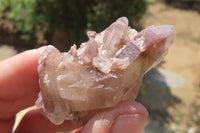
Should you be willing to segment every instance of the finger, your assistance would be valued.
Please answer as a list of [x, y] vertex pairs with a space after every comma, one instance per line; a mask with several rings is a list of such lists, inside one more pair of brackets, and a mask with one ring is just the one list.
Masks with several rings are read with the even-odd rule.
[[45, 116], [41, 114], [41, 110], [40, 109], [36, 109], [31, 111], [26, 114], [25, 115], [22, 119], [15, 131], [15, 133], [52, 133], [61, 132], [70, 131], [79, 127], [80, 127], [80, 125], [73, 123], [69, 121], [65, 121], [63, 124], [59, 125], [55, 125], [48, 120]]
[[111, 109], [108, 109], [94, 116], [86, 125], [81, 132], [82, 133], [123, 133], [121, 132], [129, 133], [133, 133], [131, 132], [137, 133], [141, 133], [146, 123], [147, 119], [148, 113], [144, 106], [137, 102], [133, 101], [126, 101], [121, 103], [115, 107]]
[[123, 133], [121, 132], [128, 133], [142, 133], [144, 127], [146, 123], [147, 119], [145, 116], [137, 114], [132, 114], [134, 115], [122, 115], [118, 117], [117, 118], [115, 121], [111, 130], [111, 133]]
[[9, 119], [9, 118], [14, 116], [17, 112], [25, 108], [33, 105], [37, 97], [38, 91], [39, 93], [38, 75], [37, 71], [38, 61], [39, 57], [44, 49], [44, 47], [41, 47], [43, 48], [33, 50], [29, 50], [22, 53], [0, 62], [0, 108], [0, 119]]
[[[1, 67], [0, 76], [0, 86], [1, 84], [0, 93], [0, 97], [5, 99], [9, 99], [17, 97], [30, 92], [37, 91], [39, 90], [38, 82], [38, 78], [37, 69], [39, 56], [41, 55], [41, 52], [45, 49], [41, 48], [43, 49], [39, 49], [29, 50], [7, 59], [1, 62], [0, 63], [0, 69]], [[36, 89], [31, 89], [34, 88]], [[20, 88], [20, 93], [19, 91]]]
[[8, 120], [0, 120], [0, 132], [3, 133], [11, 133], [12, 131], [13, 125], [15, 121], [15, 117], [12, 118]]

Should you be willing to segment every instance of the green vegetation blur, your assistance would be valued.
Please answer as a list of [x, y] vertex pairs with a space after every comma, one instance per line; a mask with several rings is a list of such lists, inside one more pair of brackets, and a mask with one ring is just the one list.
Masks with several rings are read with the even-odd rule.
[[53, 32], [56, 28], [62, 28], [68, 32], [68, 38], [71, 43], [75, 43], [79, 44], [86, 39], [86, 32], [89, 30], [94, 30], [99, 32], [105, 28], [118, 18], [122, 16], [126, 16], [131, 21], [130, 25], [136, 27], [136, 28], [140, 27], [139, 21], [145, 13], [147, 8], [148, 3], [147, 0], [100, 0], [39, 0], [0, 0], [0, 18], [8, 21], [12, 24], [14, 33], [20, 33], [20, 38], [24, 40], [30, 40], [33, 36], [37, 39], [37, 43], [41, 43], [42, 40], [37, 36], [37, 33], [45, 38], [45, 34]]

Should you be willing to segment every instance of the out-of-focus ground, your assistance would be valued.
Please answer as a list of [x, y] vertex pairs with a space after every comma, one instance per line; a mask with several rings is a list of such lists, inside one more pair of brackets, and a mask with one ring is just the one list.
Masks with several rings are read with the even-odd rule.
[[164, 63], [160, 66], [166, 69], [176, 73], [183, 77], [185, 79], [186, 85], [184, 88], [175, 89], [171, 88], [171, 93], [178, 98], [181, 102], [172, 107], [167, 109], [172, 119], [164, 123], [165, 125], [170, 131], [165, 132], [173, 132], [178, 133], [176, 132], [185, 133], [185, 132], [192, 133], [196, 133], [200, 132], [200, 72], [200, 14], [195, 11], [178, 9], [165, 5], [165, 4], [157, 2], [149, 6], [148, 11], [145, 17], [144, 22], [144, 27], [152, 25], [160, 25], [167, 24], [174, 25], [175, 29], [175, 39], [173, 44], [170, 48], [167, 56], [164, 61]]
[[[172, 107], [169, 107], [167, 110], [172, 118], [168, 121], [164, 122], [165, 127], [169, 129], [170, 132], [183, 133], [187, 132], [190, 133], [196, 133], [200, 132], [198, 126], [200, 127], [200, 25], [200, 14], [194, 11], [177, 9], [166, 5], [161, 3], [156, 3], [149, 5], [149, 8], [143, 22], [143, 26], [146, 27], [152, 25], [160, 25], [167, 24], [174, 25], [175, 29], [175, 37], [174, 44], [170, 47], [169, 52], [164, 62], [161, 66], [166, 69], [176, 73], [180, 75], [185, 79], [186, 85], [184, 89], [183, 88], [175, 89], [171, 89], [171, 93], [175, 96], [181, 100], [181, 102]], [[0, 44], [0, 60], [4, 59], [17, 54], [17, 50], [16, 50], [11, 46]], [[23, 116], [23, 113], [19, 114]], [[159, 124], [159, 120], [157, 123]]]
[[0, 44], [0, 61], [10, 57], [18, 53], [18, 51], [13, 47], [8, 45], [2, 44]]

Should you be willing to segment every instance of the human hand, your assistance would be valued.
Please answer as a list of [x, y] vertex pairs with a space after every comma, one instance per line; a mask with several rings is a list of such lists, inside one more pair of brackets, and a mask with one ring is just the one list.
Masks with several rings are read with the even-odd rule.
[[[20, 111], [26, 108], [34, 105], [38, 95], [39, 89], [37, 68], [38, 64], [38, 59], [44, 48], [29, 50], [5, 60], [0, 63], [0, 126], [0, 131], [3, 133], [8, 133], [12, 132], [16, 114]], [[114, 108], [106, 109], [96, 115], [83, 127], [81, 125], [75, 124], [69, 121], [66, 121], [62, 124], [57, 126], [51, 123], [45, 116], [41, 114], [41, 109], [35, 109], [30, 111], [24, 116], [16, 129], [15, 133], [54, 133], [59, 131], [61, 132], [74, 130], [73, 133], [141, 133], [144, 127], [147, 120], [148, 113], [144, 106], [134, 101], [126, 101], [122, 102]]]

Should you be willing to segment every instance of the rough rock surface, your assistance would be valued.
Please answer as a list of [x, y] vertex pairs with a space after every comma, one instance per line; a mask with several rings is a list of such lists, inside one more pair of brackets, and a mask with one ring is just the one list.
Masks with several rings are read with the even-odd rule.
[[128, 21], [126, 17], [120, 18], [106, 29], [99, 34], [93, 31], [88, 32], [89, 40], [81, 45], [78, 50], [75, 44], [71, 48], [69, 52], [60, 53], [54, 46], [49, 46], [40, 57], [38, 69], [41, 92], [36, 103], [37, 106], [42, 106], [46, 116], [55, 124], [61, 124], [65, 120], [70, 120], [78, 122], [85, 122], [97, 111], [104, 108], [112, 107], [121, 101], [129, 99], [135, 99], [142, 81], [143, 75], [155, 65], [159, 63], [163, 59], [167, 52], [168, 47], [172, 44], [174, 35], [174, 27], [169, 25], [157, 26], [151, 26], [138, 33], [135, 29], [130, 28], [128, 25]]

